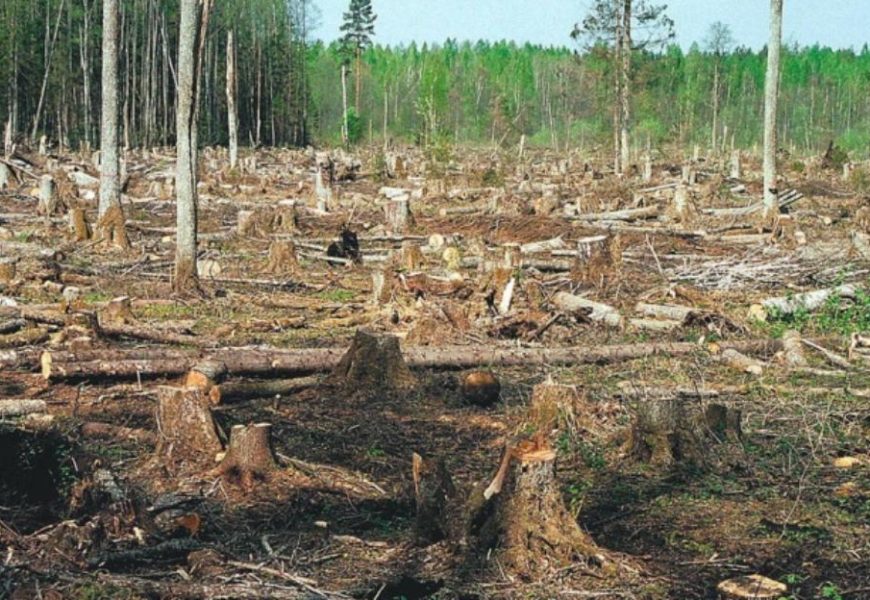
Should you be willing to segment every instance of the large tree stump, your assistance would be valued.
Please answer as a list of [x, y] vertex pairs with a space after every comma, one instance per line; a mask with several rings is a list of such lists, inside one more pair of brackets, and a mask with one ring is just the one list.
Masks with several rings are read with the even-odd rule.
[[98, 321], [101, 326], [116, 325], [126, 325], [134, 323], [136, 320], [132, 312], [132, 308], [131, 299], [127, 296], [119, 296], [109, 301], [104, 308], [98, 311]]
[[599, 553], [595, 544], [581, 529], [565, 505], [555, 475], [555, 453], [540, 435], [536, 440], [526, 440], [506, 449], [498, 474], [483, 496], [491, 504], [485, 511], [488, 515], [477, 530], [478, 550], [482, 555], [492, 555], [506, 572], [526, 580], [536, 579], [579, 561], [585, 562]]
[[587, 283], [603, 289], [611, 281], [620, 279], [622, 260], [622, 240], [619, 234], [604, 237], [598, 236], [578, 244], [578, 256], [572, 269], [572, 278], [579, 282]]
[[213, 418], [209, 408], [209, 401], [199, 388], [182, 388], [162, 386], [158, 390], [157, 424], [160, 436], [156, 451], [157, 458], [165, 464], [200, 468], [212, 463], [216, 455], [221, 449], [221, 444], [216, 432]]
[[272, 448], [271, 433], [272, 425], [268, 423], [258, 423], [249, 425], [236, 425], [232, 427], [228, 447], [225, 456], [220, 465], [220, 471], [224, 479], [231, 484], [240, 486], [247, 492], [252, 491], [258, 483], [269, 481], [273, 472], [277, 470], [277, 465]]
[[89, 240], [92, 234], [91, 228], [87, 221], [85, 210], [82, 208], [74, 208], [69, 211], [69, 224], [73, 237], [76, 242], [81, 242]]
[[413, 223], [413, 219], [410, 208], [410, 198], [407, 194], [389, 200], [384, 206], [384, 210], [387, 223], [388, 230], [394, 233], [405, 233]]
[[721, 457], [714, 450], [715, 445], [727, 442], [739, 442], [741, 435], [740, 423], [742, 415], [739, 411], [716, 404], [705, 407], [699, 402], [683, 398], [668, 399], [643, 399], [637, 403], [629, 441], [628, 454], [633, 459], [660, 467], [669, 467], [679, 465], [701, 467], [719, 462]]
[[351, 389], [373, 391], [395, 391], [413, 389], [418, 383], [406, 364], [402, 355], [398, 338], [388, 335], [377, 334], [371, 331], [360, 329], [356, 334], [351, 346], [328, 378], [328, 383], [341, 385]]
[[456, 491], [448, 470], [443, 460], [425, 459], [415, 452], [412, 458], [412, 474], [414, 485], [416, 506], [415, 537], [419, 545], [427, 545], [441, 541], [449, 537], [452, 531], [453, 503], [455, 501]]
[[4, 163], [0, 163], [0, 190], [6, 189], [10, 187], [10, 180], [11, 172], [8, 166]]
[[38, 210], [39, 214], [49, 217], [54, 214], [58, 206], [58, 199], [56, 191], [55, 181], [51, 175], [44, 175], [40, 178], [39, 193], [39, 197]]
[[299, 271], [299, 264], [296, 252], [296, 246], [293, 241], [285, 240], [276, 240], [270, 243], [268, 261], [265, 269], [270, 273], [277, 275], [283, 275], [294, 274]]

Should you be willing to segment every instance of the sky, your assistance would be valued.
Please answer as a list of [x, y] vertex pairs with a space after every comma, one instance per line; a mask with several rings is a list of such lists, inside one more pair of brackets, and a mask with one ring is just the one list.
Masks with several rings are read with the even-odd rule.
[[[572, 44], [569, 34], [575, 22], [583, 17], [592, 0], [371, 0], [378, 16], [375, 39], [377, 43], [394, 45], [412, 42], [442, 42], [448, 37], [460, 40], [509, 40], [559, 46]], [[785, 43], [819, 44], [836, 48], [860, 48], [870, 40], [870, 0], [785, 0], [783, 35]], [[687, 48], [694, 42], [703, 42], [710, 24], [718, 20], [728, 24], [737, 43], [757, 49], [765, 44], [768, 36], [769, 2], [765, 0], [654, 0], [655, 3], [668, 3], [670, 16], [676, 21], [677, 42]], [[350, 0], [315, 0], [320, 9], [320, 25], [313, 35], [328, 41], [338, 37], [342, 13], [347, 9]]]

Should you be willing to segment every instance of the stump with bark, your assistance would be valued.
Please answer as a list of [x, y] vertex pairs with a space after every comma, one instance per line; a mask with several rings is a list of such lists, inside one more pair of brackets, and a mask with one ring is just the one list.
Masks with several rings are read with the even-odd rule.
[[587, 563], [600, 552], [592, 540], [581, 529], [565, 505], [555, 475], [556, 454], [541, 436], [534, 440], [524, 440], [506, 449], [498, 474], [484, 494], [484, 499], [487, 504], [471, 522], [472, 534], [476, 534], [476, 551], [483, 556], [492, 556], [506, 573], [528, 580], [534, 580], [577, 562]]
[[231, 430], [228, 447], [220, 466], [220, 471], [225, 481], [231, 484], [240, 486], [247, 492], [253, 491], [258, 484], [269, 481], [272, 475], [278, 469], [272, 448], [271, 433], [272, 427], [271, 423], [257, 423], [248, 425], [234, 425]]
[[265, 269], [270, 273], [277, 275], [286, 275], [298, 273], [299, 269], [299, 264], [296, 252], [296, 247], [294, 242], [286, 240], [276, 240], [270, 243], [268, 261]]
[[98, 318], [100, 326], [121, 325], [133, 324], [136, 320], [132, 312], [131, 299], [127, 296], [121, 296], [112, 299], [107, 303], [105, 307], [98, 312]]
[[740, 425], [742, 414], [738, 411], [715, 403], [706, 407], [701, 403], [686, 398], [658, 399], [646, 398], [637, 403], [628, 446], [628, 455], [632, 459], [659, 467], [688, 466], [698, 467], [715, 466], [734, 458], [732, 450], [739, 453], [741, 433]]
[[400, 391], [412, 389], [417, 385], [416, 379], [406, 364], [401, 351], [398, 338], [388, 335], [378, 334], [361, 328], [356, 334], [351, 346], [328, 378], [327, 383], [344, 387], [348, 389], [371, 391]]
[[410, 198], [407, 194], [389, 200], [384, 206], [385, 215], [389, 231], [400, 234], [406, 232], [414, 223], [412, 214], [410, 208]]
[[95, 237], [107, 246], [123, 249], [130, 249], [130, 243], [126, 233], [124, 216], [121, 207], [116, 205], [109, 208], [98, 221], [96, 225], [96, 232]]
[[438, 542], [451, 537], [453, 529], [451, 525], [456, 494], [456, 490], [449, 472], [443, 460], [425, 459], [415, 452], [412, 457], [412, 475], [414, 486], [416, 508], [415, 537], [418, 545], [426, 545]]
[[602, 238], [597, 237], [587, 243], [580, 244], [578, 248], [579, 256], [574, 263], [571, 274], [573, 279], [579, 282], [591, 284], [603, 289], [609, 282], [619, 279], [621, 273], [622, 257], [622, 241], [619, 233]]
[[69, 211], [70, 228], [73, 238], [76, 242], [81, 242], [89, 240], [92, 234], [91, 228], [86, 218], [85, 210], [82, 208], [74, 208]]
[[47, 217], [54, 214], [57, 209], [58, 205], [55, 182], [51, 175], [43, 175], [40, 179], [38, 213]]
[[215, 429], [215, 424], [209, 406], [209, 401], [199, 388], [182, 388], [163, 386], [158, 389], [157, 423], [160, 436], [156, 451], [156, 457], [165, 465], [201, 467], [212, 463], [216, 454], [221, 451], [221, 444]]

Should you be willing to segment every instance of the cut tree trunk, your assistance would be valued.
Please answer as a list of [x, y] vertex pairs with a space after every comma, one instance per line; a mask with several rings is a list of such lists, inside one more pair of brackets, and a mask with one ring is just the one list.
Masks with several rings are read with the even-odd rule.
[[288, 275], [298, 273], [300, 268], [296, 252], [296, 246], [293, 241], [285, 240], [276, 240], [270, 243], [268, 261], [266, 267], [266, 271], [275, 275]]
[[209, 408], [209, 401], [199, 388], [182, 388], [161, 386], [158, 390], [157, 424], [160, 435], [156, 451], [156, 458], [164, 464], [184, 467], [201, 468], [213, 462], [216, 455], [221, 449], [221, 444], [215, 429], [215, 424]]
[[19, 399], [10, 399], [6, 400], [0, 400], [0, 418], [4, 418], [21, 416], [38, 413], [45, 413], [47, 410], [47, 405], [45, 401], [41, 400]]
[[[660, 355], [681, 356], [706, 350], [696, 343], [677, 342], [595, 346], [575, 346], [555, 348], [508, 348], [481, 346], [408, 347], [403, 352], [407, 365], [414, 368], [458, 369], [491, 366], [606, 364]], [[163, 355], [158, 352], [136, 359], [122, 354], [120, 358], [113, 352], [85, 354], [79, 359], [73, 354], [48, 351], [41, 355], [42, 376], [49, 380], [101, 378], [150, 377], [184, 375], [201, 357], [194, 353], [187, 358], [179, 350], [167, 349]], [[347, 354], [342, 348], [328, 348], [297, 350], [262, 349], [241, 347], [216, 350], [208, 356], [227, 365], [229, 375], [272, 376], [305, 375], [335, 369]], [[748, 353], [771, 354], [782, 349], [782, 342], [775, 340], [749, 340], [741, 342], [725, 342], [718, 345], [723, 349], [733, 348]]]
[[269, 423], [259, 423], [248, 425], [236, 425], [232, 427], [226, 454], [220, 466], [220, 471], [225, 481], [231, 484], [240, 486], [247, 492], [251, 492], [258, 484], [269, 481], [272, 475], [277, 469], [277, 464], [272, 450], [271, 431], [273, 426]]
[[494, 557], [505, 572], [525, 580], [534, 580], [576, 563], [587, 563], [600, 552], [590, 538], [581, 529], [564, 504], [559, 485], [555, 477], [555, 451], [540, 437], [533, 441], [525, 441], [507, 448], [497, 475], [484, 497], [485, 518], [479, 528], [473, 527], [472, 534], [477, 534], [477, 551], [481, 555]]
[[104, 308], [98, 310], [98, 318], [100, 326], [121, 325], [126, 325], [134, 323], [136, 319], [133, 317], [131, 299], [127, 296], [120, 296], [109, 301]]
[[629, 458], [659, 467], [686, 466], [700, 467], [713, 463], [712, 445], [726, 441], [738, 441], [741, 435], [740, 424], [741, 412], [714, 404], [706, 408], [697, 400], [678, 397], [671, 398], [643, 399], [635, 404], [635, 411], [628, 448]]
[[416, 506], [415, 537], [418, 544], [424, 546], [443, 540], [451, 536], [454, 504], [456, 497], [456, 491], [449, 472], [443, 460], [424, 459], [417, 453], [412, 454], [412, 475], [414, 486]]
[[624, 319], [617, 309], [608, 305], [589, 300], [585, 298], [564, 292], [558, 292], [552, 299], [553, 305], [563, 311], [570, 313], [579, 312], [593, 321], [603, 323], [609, 326], [618, 328], [624, 326]]
[[69, 215], [70, 225], [70, 229], [73, 235], [73, 239], [77, 242], [81, 242], [89, 240], [92, 234], [90, 226], [87, 221], [85, 210], [82, 208], [75, 208], [70, 210]]
[[51, 175], [43, 175], [40, 179], [38, 213], [47, 217], [54, 215], [58, 207], [58, 201], [54, 179]]
[[410, 207], [410, 197], [406, 195], [389, 200], [384, 206], [384, 208], [388, 230], [393, 233], [400, 234], [405, 233], [411, 226], [413, 222]]
[[320, 378], [311, 376], [289, 379], [263, 380], [223, 383], [212, 389], [210, 393], [213, 402], [216, 397], [218, 404], [225, 404], [257, 398], [272, 398], [288, 396], [300, 391], [314, 387], [320, 383]]
[[417, 382], [407, 365], [401, 351], [398, 338], [394, 336], [379, 334], [360, 328], [356, 334], [351, 346], [328, 378], [328, 383], [340, 385], [349, 389], [373, 392], [386, 390], [391, 391], [409, 390], [416, 386]]

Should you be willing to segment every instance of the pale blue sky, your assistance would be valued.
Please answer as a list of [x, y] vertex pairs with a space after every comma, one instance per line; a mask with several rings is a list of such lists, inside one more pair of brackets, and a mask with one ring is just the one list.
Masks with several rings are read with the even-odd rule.
[[[503, 39], [552, 45], [570, 45], [571, 41], [568, 35], [573, 25], [585, 12], [592, 0], [372, 0], [378, 17], [375, 41], [392, 45], [414, 41], [440, 42], [449, 37], [461, 40]], [[785, 42], [797, 42], [804, 45], [818, 43], [838, 48], [853, 47], [857, 49], [870, 41], [870, 0], [785, 0], [784, 35]], [[710, 24], [718, 20], [730, 25], [737, 43], [755, 48], [765, 45], [768, 33], [769, 0], [655, 0], [669, 4], [669, 13], [676, 22], [677, 40], [683, 46], [703, 40]], [[314, 36], [327, 40], [338, 38], [342, 12], [347, 8], [350, 0], [315, 0], [321, 11], [321, 24]]]

